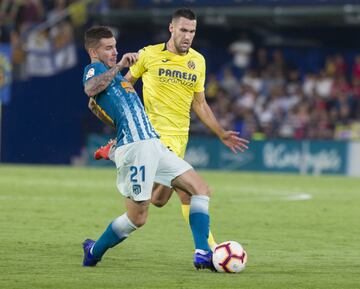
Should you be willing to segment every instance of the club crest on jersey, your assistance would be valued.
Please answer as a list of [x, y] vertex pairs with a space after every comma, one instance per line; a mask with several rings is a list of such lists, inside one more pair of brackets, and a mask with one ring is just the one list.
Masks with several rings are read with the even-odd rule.
[[189, 60], [187, 64], [190, 70], [191, 69], [195, 69], [196, 65], [195, 67], [195, 62], [191, 60]]
[[86, 80], [93, 76], [94, 76], [95, 70], [96, 69], [93, 68], [89, 69], [86, 75]]
[[133, 184], [132, 189], [134, 194], [137, 195], [141, 193], [141, 186], [138, 184]]

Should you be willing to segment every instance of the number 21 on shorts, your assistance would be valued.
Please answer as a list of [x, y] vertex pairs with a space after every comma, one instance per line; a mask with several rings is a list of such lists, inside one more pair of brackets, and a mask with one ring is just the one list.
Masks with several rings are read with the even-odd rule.
[[141, 166], [139, 167], [135, 166], [131, 166], [130, 169], [131, 174], [130, 177], [130, 181], [133, 183], [144, 182], [145, 180], [145, 166]]

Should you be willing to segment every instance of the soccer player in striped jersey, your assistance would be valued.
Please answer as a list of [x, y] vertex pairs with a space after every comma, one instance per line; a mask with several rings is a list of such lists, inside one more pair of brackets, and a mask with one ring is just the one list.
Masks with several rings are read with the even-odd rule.
[[117, 63], [116, 41], [111, 31], [106, 27], [99, 27], [90, 28], [85, 35], [85, 47], [91, 59], [91, 63], [85, 69], [83, 79], [86, 94], [91, 98], [98, 111], [115, 127], [116, 135], [115, 163], [117, 168], [117, 186], [120, 192], [125, 198], [126, 212], [112, 221], [97, 240], [87, 239], [83, 242], [84, 257], [82, 266], [95, 266], [100, 261], [107, 250], [122, 242], [134, 231], [146, 223], [154, 181], [167, 187], [180, 188], [188, 194], [190, 199], [190, 225], [192, 230], [195, 248], [194, 264], [197, 269], [214, 269], [212, 262], [212, 254], [207, 241], [209, 230], [209, 216], [208, 212], [210, 191], [207, 185], [189, 164], [172, 152], [161, 143], [158, 135], [148, 118], [136, 92], [133, 87], [120, 73], [123, 68], [132, 66], [138, 59], [138, 53], [130, 53], [124, 54], [121, 60]]
[[[163, 143], [180, 157], [184, 158], [188, 137], [190, 122], [190, 111], [192, 108], [201, 121], [217, 135], [223, 143], [235, 153], [246, 149], [248, 141], [239, 137], [238, 132], [225, 130], [218, 122], [206, 101], [204, 91], [205, 75], [206, 66], [204, 57], [191, 47], [195, 35], [197, 22], [195, 13], [191, 10], [186, 8], [181, 8], [174, 12], [169, 28], [171, 36], [168, 42], [155, 45], [150, 45], [140, 50], [138, 62], [131, 67], [125, 78], [133, 84], [142, 77], [144, 106], [151, 122], [160, 135], [160, 139]], [[172, 190], [158, 184], [154, 189], [152, 200], [153, 204], [160, 207], [166, 203], [172, 194]], [[190, 196], [178, 188], [176, 191], [182, 203], [182, 211], [184, 218], [188, 223], [189, 217]], [[95, 151], [95, 159], [102, 158], [107, 159], [112, 143]], [[210, 232], [208, 241], [212, 250], [217, 244]], [[101, 118], [98, 112], [89, 104], [90, 108]]]

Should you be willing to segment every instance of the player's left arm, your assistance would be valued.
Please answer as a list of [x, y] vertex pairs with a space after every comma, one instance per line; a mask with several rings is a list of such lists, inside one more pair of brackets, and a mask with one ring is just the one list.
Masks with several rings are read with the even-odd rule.
[[201, 121], [212, 131], [218, 136], [220, 140], [236, 154], [238, 150], [239, 151], [244, 152], [248, 147], [247, 145], [249, 141], [245, 139], [239, 137], [239, 132], [234, 131], [226, 130], [220, 125], [208, 104], [205, 97], [205, 93], [203, 92], [194, 92], [194, 99], [192, 103], [192, 108]]
[[125, 79], [129, 81], [132, 85], [136, 85], [135, 84], [138, 79], [139, 78], [135, 78], [132, 74], [130, 70], [129, 70], [125, 76], [124, 77]]
[[90, 97], [89, 100], [88, 107], [92, 112], [95, 116], [96, 116], [105, 124], [115, 129], [115, 125], [113, 121], [104, 114], [99, 107], [94, 99], [95, 98]]

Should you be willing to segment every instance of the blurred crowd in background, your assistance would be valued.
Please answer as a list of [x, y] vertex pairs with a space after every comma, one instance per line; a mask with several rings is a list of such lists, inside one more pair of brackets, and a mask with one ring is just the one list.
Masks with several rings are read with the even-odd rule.
[[15, 80], [25, 80], [29, 77], [34, 76], [41, 76], [45, 77], [54, 75], [77, 64], [77, 56], [74, 32], [80, 34], [82, 30], [81, 27], [85, 24], [87, 15], [86, 9], [87, 3], [92, 1], [50, 0], [0, 0], [0, 41], [3, 43], [11, 43], [12, 53], [13, 76]]
[[[360, 139], [360, 54], [347, 59], [341, 52], [324, 56], [325, 62], [316, 70], [306, 71], [287, 58], [283, 48], [258, 46], [247, 36], [224, 48], [224, 53], [228, 55], [229, 61], [216, 69], [207, 71], [206, 92], [207, 99], [216, 116], [224, 127], [240, 131], [243, 137], [253, 139], [285, 138], [306, 139]], [[0, 0], [0, 42], [11, 43], [12, 51], [13, 79], [25, 81], [30, 76], [51, 76], [77, 65], [77, 49], [82, 47], [81, 39], [87, 22], [88, 11], [102, 12], [109, 9], [130, 8], [134, 1], [116, 1], [26, 0]], [[192, 114], [191, 132], [197, 134], [210, 134]], [[212, 61], [211, 56], [206, 59], [208, 63]], [[202, 52], [201, 45], [197, 49]], [[212, 45], [222, 45], [218, 42]]]
[[[342, 54], [326, 56], [324, 66], [315, 71], [302, 73], [298, 67], [286, 59], [280, 49], [255, 48], [249, 43], [234, 54], [234, 63], [225, 67], [219, 72], [209, 74], [206, 85], [206, 96], [213, 110], [223, 126], [240, 131], [242, 136], [251, 139], [287, 138], [302, 139], [360, 139], [360, 54], [355, 56], [352, 62], [347, 63]], [[192, 130], [197, 133], [206, 133], [207, 130], [202, 127], [199, 121], [194, 118]]]

